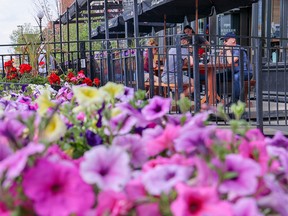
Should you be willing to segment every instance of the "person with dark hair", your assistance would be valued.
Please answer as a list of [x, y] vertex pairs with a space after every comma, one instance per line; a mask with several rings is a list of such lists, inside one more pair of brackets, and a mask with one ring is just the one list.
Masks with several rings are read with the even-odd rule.
[[[195, 35], [195, 44], [200, 45], [198, 46], [206, 45], [210, 45], [209, 41], [206, 40], [203, 36]], [[193, 29], [190, 25], [186, 25], [184, 28], [183, 33], [189, 36], [191, 41], [190, 40], [190, 44], [192, 44], [192, 38], [193, 34], [195, 34], [194, 30]]]
[[[173, 47], [169, 49], [168, 54], [168, 59], [166, 59], [161, 79], [163, 83], [168, 83], [173, 84], [177, 83], [177, 72], [179, 68], [180, 65], [181, 67], [181, 71], [183, 66], [188, 64], [189, 62], [191, 67], [192, 65], [193, 67], [193, 58], [189, 53], [189, 36], [185, 35], [184, 35], [182, 36], [181, 37], [181, 57], [182, 63], [183, 64], [179, 65], [176, 58], [176, 47]], [[184, 89], [184, 95], [187, 96], [194, 92], [194, 81], [193, 79], [188, 77], [188, 76], [183, 75], [183, 84], [190, 84], [190, 88], [188, 88]]]
[[[227, 64], [232, 65], [230, 66], [234, 69], [228, 69], [223, 73], [228, 73], [226, 74], [217, 74], [217, 83], [223, 82], [224, 78], [224, 76], [228, 78], [228, 82], [232, 80], [232, 71], [234, 72], [233, 75], [233, 91], [234, 97], [229, 105], [236, 102], [240, 99], [240, 60], [242, 65], [243, 63], [244, 80], [250, 80], [252, 77], [252, 68], [250, 63], [249, 62], [249, 58], [247, 54], [247, 51], [239, 45], [237, 44], [236, 40], [236, 36], [234, 32], [229, 32], [220, 40], [223, 40], [224, 49], [219, 51], [219, 56], [218, 58], [222, 57]], [[242, 59], [240, 59], [240, 53], [243, 52], [242, 57]]]

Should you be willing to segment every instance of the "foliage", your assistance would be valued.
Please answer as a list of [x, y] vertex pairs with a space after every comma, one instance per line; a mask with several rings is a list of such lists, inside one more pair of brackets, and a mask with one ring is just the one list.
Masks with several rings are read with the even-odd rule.
[[[71, 86], [67, 83], [57, 92], [43, 86], [30, 86], [22, 93], [7, 95], [1, 101], [0, 135], [2, 140], [0, 147], [0, 215], [45, 215], [49, 216], [94, 215], [168, 216], [172, 215], [179, 216], [194, 215], [233, 216], [288, 215], [287, 205], [288, 195], [287, 181], [288, 139], [279, 132], [272, 138], [265, 137], [259, 130], [250, 128], [247, 122], [241, 121], [244, 106], [241, 102], [232, 107], [236, 121], [226, 116], [221, 108], [217, 111], [209, 109], [193, 116], [189, 113], [178, 115], [168, 115], [172, 100], [156, 96], [148, 101], [144, 100], [145, 92], [136, 92], [132, 89], [113, 83], [108, 83], [100, 88], [85, 86]], [[230, 129], [219, 128], [207, 119], [212, 115], [217, 115], [222, 117], [234, 126]], [[181, 106], [185, 109], [187, 101], [182, 98]]]

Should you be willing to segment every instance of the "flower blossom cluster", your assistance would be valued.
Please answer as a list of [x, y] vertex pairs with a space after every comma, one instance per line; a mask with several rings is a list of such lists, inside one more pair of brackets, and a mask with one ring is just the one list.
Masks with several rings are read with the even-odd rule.
[[16, 94], [9, 99], [5, 98], [0, 99], [1, 118], [0, 123], [0, 215], [12, 215], [16, 214], [47, 216], [69, 216], [73, 215], [94, 216], [148, 216], [260, 216], [271, 215], [288, 216], [288, 186], [288, 138], [278, 131], [273, 138], [265, 137], [260, 130], [247, 127], [220, 128], [207, 120], [213, 111], [202, 112], [193, 116], [189, 113], [178, 115], [169, 115], [170, 99], [155, 96], [147, 102], [140, 93], [135, 94], [133, 89], [110, 82], [99, 88], [87, 86], [71, 86], [67, 83], [55, 94], [46, 89], [37, 93], [33, 91], [28, 94]]

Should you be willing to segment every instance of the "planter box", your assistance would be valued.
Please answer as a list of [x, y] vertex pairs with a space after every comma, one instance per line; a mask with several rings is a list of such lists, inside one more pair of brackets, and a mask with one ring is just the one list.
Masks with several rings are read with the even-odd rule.
[[[21, 90], [25, 91], [23, 90], [30, 84], [22, 83], [14, 83], [0, 82], [0, 92], [4, 91], [15, 90]], [[57, 91], [63, 86], [60, 85], [51, 85], [52, 88]], [[42, 84], [37, 84], [40, 85]]]

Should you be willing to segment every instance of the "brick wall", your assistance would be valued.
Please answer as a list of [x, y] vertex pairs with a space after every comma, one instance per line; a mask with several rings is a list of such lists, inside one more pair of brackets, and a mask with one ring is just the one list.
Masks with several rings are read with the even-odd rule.
[[77, 0], [59, 0], [60, 2], [60, 8], [61, 14], [65, 13], [67, 8], [68, 7], [72, 5], [72, 3], [73, 3]]

